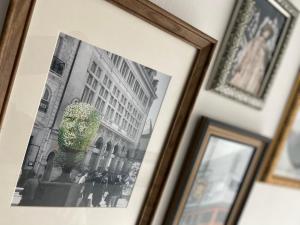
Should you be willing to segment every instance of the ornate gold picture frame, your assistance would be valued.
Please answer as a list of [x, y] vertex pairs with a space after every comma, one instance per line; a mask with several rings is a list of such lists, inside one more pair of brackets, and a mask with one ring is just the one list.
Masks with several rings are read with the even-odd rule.
[[268, 183], [281, 185], [296, 188], [300, 188], [300, 172], [298, 162], [300, 158], [299, 153], [300, 145], [298, 142], [299, 138], [298, 133], [299, 126], [300, 102], [300, 73], [297, 77], [284, 111], [279, 125], [276, 132], [275, 136], [269, 149], [263, 164], [261, 175], [262, 180]]

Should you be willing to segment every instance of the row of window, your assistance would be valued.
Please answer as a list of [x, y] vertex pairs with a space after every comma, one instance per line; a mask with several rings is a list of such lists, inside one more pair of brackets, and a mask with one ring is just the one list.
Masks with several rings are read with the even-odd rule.
[[143, 105], [145, 107], [146, 107], [149, 100], [149, 98], [145, 93], [138, 80], [137, 80], [132, 72], [133, 71], [130, 71], [129, 67], [125, 60], [123, 60], [121, 66], [119, 67], [119, 65], [121, 61], [121, 57], [117, 55], [109, 53], [111, 59], [113, 63], [117, 68], [121, 68], [119, 70], [124, 79], [125, 79]]
[[[95, 104], [95, 108], [102, 114], [103, 114], [105, 119], [112, 122], [121, 127], [121, 129], [127, 132], [128, 136], [135, 138], [139, 128], [141, 124], [142, 115], [127, 99], [113, 83], [106, 74], [100, 82], [101, 72], [97, 75], [97, 71], [101, 71], [94, 62], [93, 62], [88, 73], [86, 84], [82, 96], [82, 101], [91, 104], [93, 104], [95, 96], [97, 98]], [[99, 87], [99, 92], [97, 96], [96, 92]]]

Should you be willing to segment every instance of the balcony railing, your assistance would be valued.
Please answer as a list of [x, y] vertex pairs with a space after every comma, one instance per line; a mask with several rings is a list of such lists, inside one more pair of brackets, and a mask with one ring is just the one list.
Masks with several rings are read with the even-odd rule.
[[50, 69], [51, 71], [60, 76], [62, 76], [65, 66], [65, 63], [61, 60], [55, 56], [53, 56], [53, 57]]

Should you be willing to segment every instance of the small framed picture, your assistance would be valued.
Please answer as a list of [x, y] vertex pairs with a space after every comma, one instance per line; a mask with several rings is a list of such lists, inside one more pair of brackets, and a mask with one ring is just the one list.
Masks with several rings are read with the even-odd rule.
[[266, 172], [264, 174], [263, 180], [269, 183], [282, 185], [296, 188], [300, 188], [300, 153], [299, 149], [300, 143], [300, 97], [299, 93], [300, 89], [300, 83], [299, 74], [292, 91], [284, 113], [276, 133], [272, 144], [269, 152], [270, 157], [266, 158], [265, 162], [263, 164]]
[[236, 223], [241, 212], [249, 191], [255, 178], [258, 167], [265, 148], [269, 141], [265, 138], [221, 123], [207, 118], [202, 118], [197, 126], [195, 134], [193, 138], [194, 142], [185, 160], [182, 171], [179, 177], [168, 211], [166, 215], [164, 224], [171, 225], [196, 224], [207, 224], [230, 225]]
[[228, 97], [258, 109], [262, 108], [268, 91], [270, 87], [282, 54], [294, 25], [298, 12], [294, 6], [286, 0], [238, 0], [225, 36], [213, 70], [213, 74], [208, 84], [207, 88]]

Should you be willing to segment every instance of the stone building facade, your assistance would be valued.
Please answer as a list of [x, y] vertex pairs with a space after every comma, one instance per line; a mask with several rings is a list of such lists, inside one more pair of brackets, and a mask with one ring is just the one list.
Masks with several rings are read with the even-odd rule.
[[94, 106], [101, 115], [101, 124], [96, 136], [89, 148], [83, 164], [86, 169], [93, 170], [100, 170], [107, 169], [113, 173], [125, 174], [129, 172], [133, 163], [141, 161], [145, 151], [145, 144], [140, 145], [140, 141], [148, 114], [153, 102], [156, 98], [157, 81], [155, 71], [136, 63], [63, 34], [61, 34], [58, 41], [46, 85], [27, 150], [22, 169], [24, 173], [32, 169], [38, 174], [42, 174], [45, 180], [51, 180], [51, 174], [55, 155], [58, 150], [58, 129], [63, 116], [64, 110], [69, 104], [76, 102], [85, 102]]

